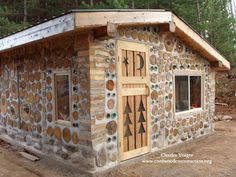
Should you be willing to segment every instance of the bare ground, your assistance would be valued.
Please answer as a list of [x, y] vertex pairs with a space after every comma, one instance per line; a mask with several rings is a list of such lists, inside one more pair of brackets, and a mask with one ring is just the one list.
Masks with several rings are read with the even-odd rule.
[[[174, 177], [178, 176], [185, 177], [198, 177], [202, 176], [209, 177], [236, 177], [236, 120], [228, 122], [223, 121], [214, 123], [216, 131], [213, 133], [189, 142], [173, 146], [162, 151], [143, 156], [135, 160], [130, 160], [113, 169], [108, 172], [98, 175], [105, 177]], [[0, 142], [0, 176], [5, 177], [54, 177], [79, 176], [77, 171], [66, 168], [62, 165], [56, 163], [50, 159], [44, 158], [36, 162], [32, 162], [18, 155], [18, 151], [11, 146], [3, 142]], [[161, 153], [165, 153], [169, 154], [174, 153], [186, 153], [195, 155], [189, 159], [206, 160], [212, 160], [212, 164], [173, 164], [169, 163], [165, 164], [155, 163], [143, 163], [143, 160], [156, 160], [160, 159]], [[172, 158], [163, 158], [166, 159], [174, 159]], [[183, 158], [174, 158], [177, 159], [185, 159]]]
[[10, 145], [0, 140], [0, 176], [3, 177], [53, 177], [70, 176], [70, 175], [69, 171], [64, 171], [59, 167], [63, 164], [61, 164], [57, 166], [55, 165], [56, 163], [50, 159], [45, 158], [40, 160], [41, 161], [33, 162], [24, 158], [19, 155], [19, 153], [22, 149], [17, 148]]
[[[105, 176], [114, 177], [112, 176], [127, 177], [174, 177], [178, 176], [185, 177], [199, 177], [203, 176], [208, 177], [235, 177], [236, 175], [236, 121], [229, 122], [217, 122], [215, 127], [216, 131], [214, 133], [205, 136], [198, 139], [174, 146], [157, 153], [146, 156], [141, 159], [137, 162], [133, 162], [132, 164], [123, 165], [119, 168], [111, 171]], [[145, 159], [148, 160], [156, 160], [160, 159], [161, 153], [165, 153], [169, 154], [174, 153], [186, 153], [195, 155], [189, 159], [206, 160], [212, 160], [212, 164], [173, 164], [169, 163], [165, 164], [155, 163], [145, 163], [141, 162]], [[175, 159], [173, 158], [162, 158], [163, 159]], [[184, 159], [186, 158], [174, 158], [176, 159]]]

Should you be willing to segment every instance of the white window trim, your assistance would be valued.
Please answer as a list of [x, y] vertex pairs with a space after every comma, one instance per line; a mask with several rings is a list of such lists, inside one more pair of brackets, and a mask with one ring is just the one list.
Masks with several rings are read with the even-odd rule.
[[[71, 72], [68, 68], [68, 70], [64, 69], [62, 70], [57, 70], [52, 72], [52, 86], [53, 92], [52, 90], [53, 100], [52, 98], [53, 106], [53, 121], [57, 124], [65, 125], [68, 126], [72, 126], [72, 95], [71, 91], [72, 93], [71, 78]], [[55, 108], [56, 103], [55, 82], [55, 74], [58, 75], [68, 75], [69, 77], [68, 76], [69, 84], [69, 104], [70, 112], [69, 116], [70, 120], [68, 121], [62, 120], [58, 120], [56, 117], [56, 106]]]
[[[204, 93], [205, 87], [204, 82], [205, 74], [203, 72], [199, 71], [188, 71], [184, 70], [182, 71], [173, 71], [173, 76], [174, 74], [173, 81], [173, 93], [174, 97], [173, 98], [174, 104], [173, 109], [174, 113], [176, 116], [188, 114], [195, 114], [203, 112], [205, 108], [204, 98], [205, 92]], [[175, 89], [175, 77], [177, 76], [188, 76], [188, 88], [189, 105], [189, 110], [184, 111], [176, 112], [176, 106]], [[190, 81], [189, 83], [190, 76], [200, 76], [201, 78], [201, 107], [199, 108], [190, 109]]]

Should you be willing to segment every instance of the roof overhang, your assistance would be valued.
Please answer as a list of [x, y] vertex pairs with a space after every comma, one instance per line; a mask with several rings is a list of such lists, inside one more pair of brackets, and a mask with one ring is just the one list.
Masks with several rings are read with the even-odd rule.
[[230, 63], [211, 45], [194, 30], [185, 22], [180, 18], [172, 12], [168, 11], [160, 10], [108, 10], [104, 11], [73, 11], [69, 13], [49, 20], [32, 27], [23, 30], [2, 38], [0, 41], [0, 53], [4, 52], [11, 49], [47, 38], [58, 35], [63, 33], [68, 32], [79, 29], [94, 29], [100, 27], [108, 27], [110, 23], [118, 27], [124, 26], [145, 25], [152, 25], [169, 24], [170, 28], [169, 27], [170, 31], [180, 38], [195, 50], [212, 63], [212, 67], [219, 71], [224, 71], [230, 69]]

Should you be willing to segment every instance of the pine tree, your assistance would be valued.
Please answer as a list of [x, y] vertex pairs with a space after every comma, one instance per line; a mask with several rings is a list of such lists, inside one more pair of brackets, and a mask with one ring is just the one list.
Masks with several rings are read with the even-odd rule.
[[158, 9], [161, 8], [174, 11], [195, 29], [205, 38], [231, 61], [236, 63], [236, 50], [235, 45], [236, 37], [236, 20], [232, 13], [232, 0], [184, 0], [165, 0], [167, 1], [159, 0], [81, 0], [40, 0], [24, 0], [20, 1], [14, 0], [0, 0], [0, 34], [1, 36], [27, 26], [59, 14], [66, 12], [71, 9], [81, 8], [84, 9], [105, 9], [142, 8]]

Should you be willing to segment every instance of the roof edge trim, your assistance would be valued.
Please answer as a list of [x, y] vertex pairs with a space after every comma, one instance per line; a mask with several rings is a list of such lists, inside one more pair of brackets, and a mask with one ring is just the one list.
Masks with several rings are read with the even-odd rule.
[[152, 12], [148, 11], [140, 11], [142, 12], [136, 11], [128, 12], [120, 11], [122, 12], [117, 11], [113, 12], [101, 12], [93, 11], [95, 12], [83, 13], [76, 13], [75, 16], [75, 24], [76, 28], [83, 28], [90, 27], [88, 28], [94, 27], [105, 26], [109, 23], [117, 24], [119, 26], [123, 25], [138, 24], [149, 24], [168, 23], [172, 18], [172, 12], [168, 11], [156, 11]]
[[70, 13], [53, 19], [29, 28], [6, 37], [1, 39], [0, 40], [0, 53], [1, 53], [8, 49], [12, 48], [29, 43], [35, 41], [53, 36], [61, 33], [66, 32], [73, 30], [74, 30], [75, 26], [74, 13]]

